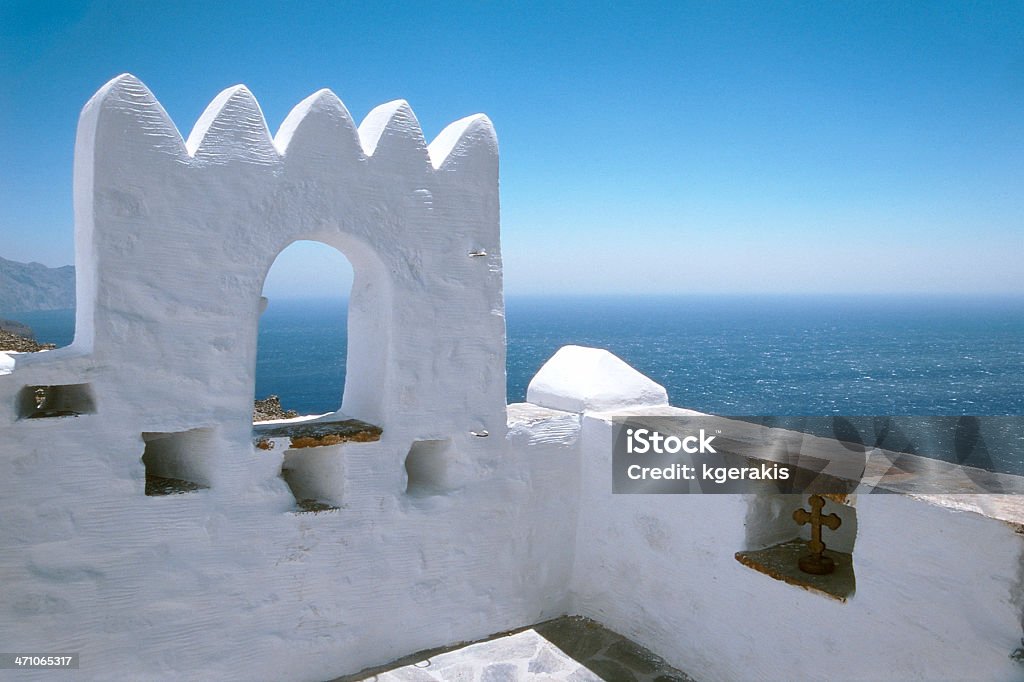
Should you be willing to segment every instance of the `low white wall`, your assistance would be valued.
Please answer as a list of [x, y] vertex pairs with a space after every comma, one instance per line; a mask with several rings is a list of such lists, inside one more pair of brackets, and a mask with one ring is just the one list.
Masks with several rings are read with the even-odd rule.
[[[18, 680], [325, 680], [425, 648], [466, 640], [566, 613], [577, 496], [577, 416], [526, 406], [512, 408], [507, 442], [479, 437], [460, 446], [475, 464], [457, 488], [442, 495], [411, 497], [405, 494], [404, 452], [385, 436], [379, 443], [342, 445], [347, 498], [341, 510], [313, 515], [292, 513], [294, 502], [281, 479], [240, 492], [218, 487], [179, 496], [144, 496], [139, 433], [111, 426], [97, 416], [6, 422], [0, 470], [0, 566], [0, 641], [5, 651], [81, 652], [79, 672], [19, 671]], [[270, 451], [256, 465], [269, 471], [278, 470], [282, 452]], [[258, 481], [264, 471], [245, 474]]]
[[[342, 509], [317, 515], [292, 513], [294, 500], [278, 475], [285, 452], [232, 453], [227, 443], [211, 489], [167, 498], [143, 496], [142, 439], [137, 430], [110, 424], [97, 414], [56, 420], [15, 418], [6, 412], [0, 474], [0, 576], [0, 639], [6, 648], [82, 652], [82, 667], [72, 679], [127, 679], [323, 680], [426, 648], [467, 640], [570, 612], [589, 616], [648, 647], [700, 680], [771, 679], [1021, 679], [1022, 668], [1008, 657], [1021, 638], [1022, 530], [1017, 524], [900, 495], [860, 495], [856, 497], [857, 535], [852, 539], [857, 588], [846, 604], [778, 581], [737, 563], [733, 553], [748, 548], [765, 501], [742, 495], [612, 495], [610, 413], [575, 414], [530, 404], [510, 405], [506, 438], [459, 438], [437, 452], [452, 452], [442, 494], [406, 494], [406, 439], [385, 434], [379, 443], [341, 445]], [[71, 679], [41, 670], [19, 674], [19, 679]], [[629, 410], [641, 412], [693, 414], [660, 406]], [[12, 383], [0, 383], [5, 405], [13, 405]]]
[[[858, 495], [855, 502], [858, 522], [854, 553], [857, 592], [845, 603], [779, 581], [739, 564], [733, 554], [748, 548], [746, 526], [753, 497], [737, 495], [612, 495], [611, 414], [591, 413], [584, 416], [582, 435], [582, 489], [572, 586], [574, 610], [640, 642], [699, 680], [877, 680], [884, 679], [967, 680], [1020, 680], [1024, 669], [1008, 656], [1021, 645], [1023, 539], [1018, 525], [896, 494]], [[671, 413], [660, 407], [650, 414]]]

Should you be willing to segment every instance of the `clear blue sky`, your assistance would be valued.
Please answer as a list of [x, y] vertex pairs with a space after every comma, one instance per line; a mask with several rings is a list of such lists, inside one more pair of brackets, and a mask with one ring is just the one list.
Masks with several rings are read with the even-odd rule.
[[[243, 82], [256, 94], [273, 131], [296, 102], [323, 86], [336, 91], [359, 121], [376, 104], [400, 97], [411, 101], [429, 140], [450, 121], [482, 110], [494, 120], [502, 149], [502, 220], [506, 289], [509, 293], [892, 292], [1024, 293], [1024, 3], [857, 2], [787, 3], [554, 3], [134, 2], [65, 3], [1, 0], [0, 10], [0, 125], [4, 152], [0, 172], [0, 256], [57, 265], [73, 262], [71, 171], [76, 118], [83, 103], [108, 79], [127, 70], [141, 78], [161, 101], [184, 135], [219, 90]], [[282, 294], [298, 269], [283, 257], [274, 271]]]

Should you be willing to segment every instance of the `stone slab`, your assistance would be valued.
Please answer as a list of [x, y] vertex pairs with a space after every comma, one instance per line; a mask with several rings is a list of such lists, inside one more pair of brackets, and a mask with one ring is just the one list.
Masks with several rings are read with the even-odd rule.
[[661, 657], [590, 619], [576, 616], [565, 616], [516, 631], [500, 633], [480, 642], [456, 644], [450, 647], [417, 653], [387, 665], [336, 679], [331, 682], [357, 682], [373, 680], [377, 682], [452, 682], [456, 680], [468, 682], [512, 682], [540, 680], [564, 680], [568, 682], [692, 682], [692, 678], [667, 664]]

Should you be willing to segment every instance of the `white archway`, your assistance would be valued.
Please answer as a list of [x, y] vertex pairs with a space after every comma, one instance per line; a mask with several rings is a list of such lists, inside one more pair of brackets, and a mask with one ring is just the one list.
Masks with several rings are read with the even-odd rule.
[[342, 401], [348, 343], [347, 311], [353, 278], [353, 267], [341, 251], [320, 242], [302, 240], [293, 242], [276, 257], [264, 281], [263, 290], [264, 308], [260, 317], [257, 352], [255, 398], [259, 400], [277, 394], [284, 410], [294, 411], [301, 415], [333, 412], [339, 409]]

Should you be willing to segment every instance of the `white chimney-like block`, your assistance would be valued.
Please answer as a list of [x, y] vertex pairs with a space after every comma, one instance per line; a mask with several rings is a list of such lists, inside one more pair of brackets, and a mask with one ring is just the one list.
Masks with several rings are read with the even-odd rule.
[[527, 393], [527, 401], [543, 407], [571, 412], [606, 411], [623, 408], [659, 406], [669, 405], [666, 389], [639, 372], [607, 350], [570, 345], [560, 348], [538, 372], [530, 383]]

